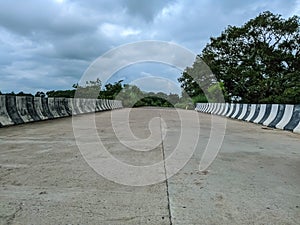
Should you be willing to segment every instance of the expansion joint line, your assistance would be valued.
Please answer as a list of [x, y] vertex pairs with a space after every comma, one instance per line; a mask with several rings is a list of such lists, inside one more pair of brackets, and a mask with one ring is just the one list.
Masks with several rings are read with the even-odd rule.
[[172, 218], [170, 202], [169, 185], [168, 180], [166, 164], [166, 160], [164, 159], [166, 159], [164, 145], [163, 139], [162, 122], [161, 114], [159, 114], [160, 120], [160, 128], [161, 138], [162, 154], [164, 166], [165, 182], [166, 186], [167, 198], [168, 209], [169, 217], [169, 221], [170, 225], [174, 224], [172, 222]]

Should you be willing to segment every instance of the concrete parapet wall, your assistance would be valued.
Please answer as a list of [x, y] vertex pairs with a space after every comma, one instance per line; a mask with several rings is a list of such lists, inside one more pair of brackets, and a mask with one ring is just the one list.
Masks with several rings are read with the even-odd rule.
[[122, 108], [122, 102], [117, 100], [95, 99], [62, 98], [45, 98], [26, 96], [18, 96], [0, 95], [0, 127], [8, 126], [38, 121], [51, 119], [83, 114], [88, 113], [110, 110]]
[[295, 132], [300, 133], [300, 104], [293, 105], [285, 104], [250, 104], [228, 103], [197, 103], [195, 110], [201, 112], [224, 116], [231, 118], [264, 125], [269, 127], [292, 131]]

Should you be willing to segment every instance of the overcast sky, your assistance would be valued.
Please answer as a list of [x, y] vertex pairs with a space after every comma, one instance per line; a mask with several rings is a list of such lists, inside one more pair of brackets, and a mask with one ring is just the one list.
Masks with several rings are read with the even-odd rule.
[[[180, 0], [176, 1], [167, 0], [82, 0], [0, 0], [0, 92], [22, 91], [34, 93], [40, 90], [45, 91], [63, 89], [71, 89], [72, 85], [80, 80], [84, 72], [93, 61], [107, 51], [122, 44], [145, 40], [158, 40], [172, 42], [187, 48], [196, 53], [200, 53], [211, 36], [217, 36], [229, 25], [242, 25], [250, 19], [256, 17], [259, 13], [267, 10], [287, 17], [300, 14], [300, 0], [294, 0]], [[124, 79], [126, 83], [132, 82], [140, 85], [144, 90], [149, 91], [179, 92], [178, 86], [174, 83], [180, 74], [178, 70], [169, 66], [152, 63], [143, 63], [130, 66], [118, 72], [110, 81]], [[139, 82], [140, 78], [154, 76], [169, 79], [171, 83], [155, 81]]]

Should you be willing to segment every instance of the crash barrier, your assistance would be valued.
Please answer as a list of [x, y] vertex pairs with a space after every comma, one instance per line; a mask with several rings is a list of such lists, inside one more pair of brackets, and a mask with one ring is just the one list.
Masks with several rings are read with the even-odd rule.
[[287, 104], [250, 104], [228, 103], [197, 103], [195, 110], [201, 112], [208, 113], [245, 121], [264, 125], [264, 126], [286, 130], [292, 131], [300, 134], [300, 104], [291, 105]]
[[64, 98], [46, 98], [27, 96], [18, 96], [0, 95], [0, 127], [21, 124], [31, 122], [51, 119], [65, 117], [69, 116], [102, 111], [117, 109], [122, 108], [122, 102], [117, 100], [97, 99]]

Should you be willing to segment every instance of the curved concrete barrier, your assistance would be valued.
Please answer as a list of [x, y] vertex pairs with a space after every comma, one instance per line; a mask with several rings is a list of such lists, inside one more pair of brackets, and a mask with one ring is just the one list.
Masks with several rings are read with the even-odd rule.
[[283, 116], [285, 110], [285, 106], [287, 105], [280, 104], [278, 107], [278, 109], [275, 119], [267, 126], [274, 128], [275, 128], [275, 126], [279, 123]]
[[49, 99], [45, 98], [40, 99], [42, 100], [42, 103], [43, 109], [45, 112], [48, 118], [49, 119], [53, 119], [54, 117], [54, 116], [51, 112], [48, 104], [48, 100]]
[[227, 116], [231, 118], [232, 118], [235, 113], [236, 113], [237, 109], [237, 104], [233, 104], [232, 107], [231, 113]]
[[253, 118], [256, 111], [257, 106], [255, 105], [257, 104], [251, 104], [249, 111], [249, 115], [245, 118], [245, 121], [249, 121], [248, 122]]
[[67, 113], [67, 108], [66, 108], [64, 99], [66, 98], [54, 98], [54, 102], [55, 108], [60, 117], [64, 117], [69, 116], [68, 111]]
[[2, 95], [0, 95], [0, 127], [4, 126], [13, 125], [14, 123], [9, 114], [6, 108], [6, 96]]
[[295, 132], [300, 133], [300, 104], [295, 105], [273, 104], [249, 104], [227, 103], [197, 103], [195, 110], [199, 112], [214, 114], [231, 118], [264, 125], [269, 127], [292, 131]]
[[42, 120], [38, 117], [33, 105], [33, 97], [27, 96], [16, 96], [16, 106], [18, 113], [23, 121], [24, 122], [32, 122], [36, 120]]
[[218, 105], [217, 110], [215, 112], [216, 115], [219, 115], [220, 111], [222, 111], [223, 107], [223, 103], [219, 104]]
[[278, 104], [272, 104], [271, 107], [270, 111], [267, 115], [266, 113], [267, 117], [262, 124], [267, 126], [268, 125], [276, 118], [278, 111]]
[[218, 104], [217, 103], [213, 103], [212, 109], [211, 112], [212, 114], [216, 114], [215, 113], [218, 108]]
[[104, 102], [104, 106], [105, 110], [109, 110], [108, 100], [106, 99], [104, 99], [103, 102]]
[[57, 118], [61, 117], [62, 116], [58, 113], [58, 109], [56, 104], [55, 103], [55, 99], [53, 98], [48, 98], [48, 107], [50, 111], [50, 113], [54, 116], [52, 117]]
[[249, 122], [254, 122], [257, 118], [262, 110], [262, 105], [260, 104], [256, 104], [255, 110], [253, 115], [250, 119]]
[[245, 116], [247, 112], [248, 108], [248, 104], [243, 104], [241, 108], [241, 112], [238, 117], [237, 119], [242, 120]]
[[23, 119], [22, 118], [19, 114], [17, 107], [16, 98], [16, 96], [6, 96], [5, 100], [6, 108], [7, 111], [14, 124], [20, 124], [24, 123]]
[[46, 111], [43, 106], [42, 99], [41, 97], [35, 97], [34, 100], [34, 107], [37, 114], [41, 120], [44, 120], [49, 119], [49, 115], [47, 115]]
[[102, 111], [101, 104], [101, 102], [100, 101], [96, 101], [96, 110], [98, 111]]
[[[294, 131], [296, 132], [295, 130], [299, 129], [300, 119], [300, 104], [296, 105], [294, 105], [293, 113], [291, 119], [290, 119], [288, 124], [283, 128], [286, 130]], [[298, 131], [299, 132], [300, 134], [300, 131]]]
[[229, 103], [225, 103], [225, 109], [221, 115], [224, 116], [227, 114], [230, 109], [230, 104]]
[[46, 98], [26, 96], [18, 96], [0, 95], [0, 127], [2, 127], [38, 121], [64, 117], [86, 113], [91, 113], [122, 108], [122, 102], [117, 100], [94, 99], [62, 98]]
[[236, 107], [233, 114], [230, 116], [231, 118], [236, 119], [240, 111], [242, 105], [238, 104], [236, 104], [235, 107]]
[[99, 106], [101, 110], [105, 110], [104, 105], [104, 101], [101, 99], [99, 102]]
[[74, 98], [73, 101], [73, 106], [72, 111], [73, 115], [83, 114], [84, 112], [82, 110], [81, 103], [80, 99], [76, 98]]
[[265, 111], [264, 115], [263, 116], [258, 123], [261, 124], [263, 124], [270, 115], [272, 107], [272, 105], [270, 104], [266, 104]]
[[266, 104], [261, 104], [263, 105], [260, 105], [259, 111], [257, 116], [253, 121], [253, 123], [259, 123], [264, 116], [266, 111]]
[[225, 104], [224, 103], [220, 103], [222, 104], [219, 104], [219, 107], [217, 111], [216, 112], [217, 115], [219, 115], [223, 112]]
[[284, 129], [284, 127], [288, 124], [291, 119], [293, 115], [293, 113], [294, 105], [286, 105], [284, 113], [281, 119], [277, 125], [275, 125], [275, 127], [280, 129]]

